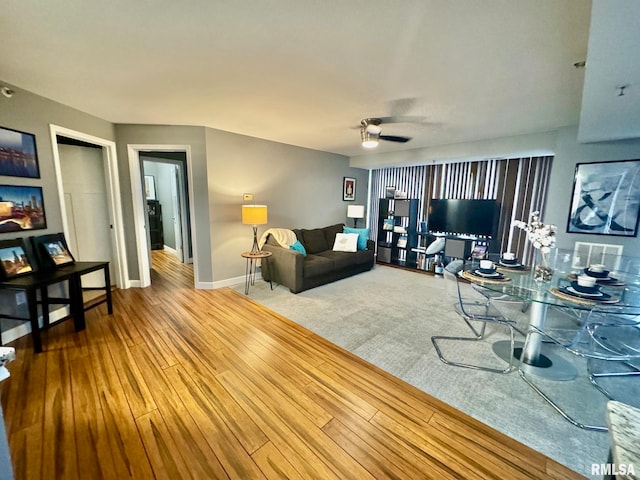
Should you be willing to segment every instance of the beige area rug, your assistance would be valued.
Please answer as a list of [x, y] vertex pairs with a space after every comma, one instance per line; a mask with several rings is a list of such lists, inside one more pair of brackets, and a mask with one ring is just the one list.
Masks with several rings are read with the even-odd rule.
[[[426, 392], [586, 476], [591, 477], [591, 464], [606, 463], [609, 446], [609, 434], [582, 430], [566, 422], [528, 386], [516, 372], [504, 375], [449, 366], [439, 361], [431, 341], [431, 335], [468, 335], [468, 328], [455, 312], [445, 294], [444, 279], [400, 269], [376, 265], [372, 271], [294, 295], [286, 287], [278, 286], [271, 290], [267, 282], [258, 280], [249, 293], [249, 297]], [[606, 399], [594, 390], [584, 377], [576, 381], [558, 382], [540, 380], [540, 384], [583, 420], [603, 424]], [[464, 362], [477, 362], [496, 367], [503, 367], [504, 363], [491, 351], [491, 342], [507, 339], [506, 335], [490, 327], [486, 343], [467, 342], [443, 345], [443, 353]], [[585, 362], [565, 353], [567, 359], [575, 363], [580, 372], [586, 372]], [[526, 316], [515, 306], [508, 314], [526, 323]], [[237, 285], [236, 290], [243, 293], [244, 285]]]

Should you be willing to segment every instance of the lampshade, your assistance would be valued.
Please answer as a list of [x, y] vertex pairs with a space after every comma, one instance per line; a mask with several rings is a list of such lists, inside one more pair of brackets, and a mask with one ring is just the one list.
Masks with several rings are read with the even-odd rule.
[[260, 225], [267, 224], [267, 205], [242, 205], [242, 223], [250, 225]]
[[348, 205], [347, 210], [347, 217], [350, 218], [364, 218], [364, 205]]

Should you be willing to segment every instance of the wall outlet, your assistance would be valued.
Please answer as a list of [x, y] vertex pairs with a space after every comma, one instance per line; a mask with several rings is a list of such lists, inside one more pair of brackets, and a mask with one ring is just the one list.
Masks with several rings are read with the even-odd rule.
[[244, 195], [243, 193], [243, 200], [246, 201], [253, 201], [253, 194], [249, 193], [245, 193]]

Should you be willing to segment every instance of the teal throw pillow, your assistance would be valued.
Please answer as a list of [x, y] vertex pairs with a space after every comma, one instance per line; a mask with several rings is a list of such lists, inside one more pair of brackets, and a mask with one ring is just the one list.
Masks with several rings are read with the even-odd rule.
[[307, 253], [304, 247], [300, 241], [298, 239], [294, 244], [290, 245], [290, 249], [298, 252], [305, 256], [307, 255]]
[[345, 234], [346, 233], [358, 233], [358, 239], [357, 246], [358, 250], [367, 250], [367, 242], [369, 238], [369, 234], [370, 230], [369, 228], [351, 228], [345, 226], [343, 230]]

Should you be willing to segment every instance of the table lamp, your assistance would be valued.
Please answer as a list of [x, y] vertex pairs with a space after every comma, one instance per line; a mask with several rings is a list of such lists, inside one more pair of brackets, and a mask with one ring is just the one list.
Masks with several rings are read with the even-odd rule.
[[250, 253], [255, 254], [260, 253], [260, 250], [258, 246], [257, 235], [257, 226], [260, 225], [267, 224], [267, 205], [242, 205], [242, 224], [252, 225], [253, 229], [253, 244]]
[[347, 212], [347, 217], [349, 218], [353, 218], [354, 222], [354, 228], [356, 228], [358, 219], [363, 218], [364, 218], [364, 205], [348, 205]]

